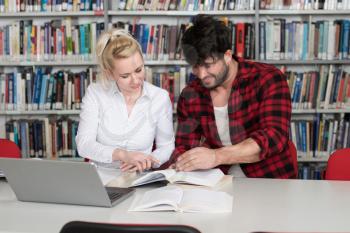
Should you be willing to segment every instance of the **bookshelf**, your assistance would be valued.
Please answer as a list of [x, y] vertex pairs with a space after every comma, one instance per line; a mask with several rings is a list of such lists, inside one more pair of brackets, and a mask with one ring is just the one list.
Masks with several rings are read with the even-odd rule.
[[13, 61], [15, 62], [7, 61], [0, 61], [0, 67], [17, 67], [21, 66], [25, 67], [36, 66], [62, 66], [66, 67], [83, 66], [93, 66], [97, 65], [96, 61], [89, 60], [85, 61], [69, 60], [63, 60], [57, 61], [53, 60], [51, 61], [17, 61], [19, 62]]
[[15, 18], [22, 17], [20, 18], [27, 17], [75, 17], [100, 17], [104, 15], [104, 11], [94, 11], [72, 12], [67, 11], [65, 12], [11, 12], [1, 13], [1, 17], [4, 18], [12, 18], [17, 17]]
[[175, 16], [180, 17], [187, 17], [194, 16], [200, 14], [205, 14], [217, 16], [247, 16], [252, 16], [256, 15], [254, 10], [249, 10], [231, 11], [227, 10], [219, 11], [123, 11], [111, 10], [107, 12], [109, 16], [164, 16], [171, 17]]
[[[137, 10], [137, 5], [130, 6], [130, 10], [122, 10], [118, 9], [121, 3], [127, 5], [126, 1], [103, 0], [103, 10], [67, 11], [37, 12], [0, 12], [0, 21], [10, 22], [15, 19], [34, 20], [64, 19], [68, 17], [76, 20], [103, 22], [106, 29], [118, 21], [145, 24], [149, 25], [163, 23], [169, 23], [169, 25], [180, 25], [188, 22], [192, 16], [203, 13], [219, 17], [226, 17], [235, 22], [250, 22], [254, 32], [252, 41], [254, 55], [251, 59], [261, 62], [272, 64], [278, 66], [285, 66], [293, 72], [300, 72], [319, 71], [320, 67], [340, 66], [349, 73], [350, 57], [348, 51], [347, 58], [341, 57], [333, 58], [323, 57], [319, 58], [306, 56], [302, 59], [295, 59], [278, 58], [270, 59], [261, 59], [260, 52], [260, 39], [261, 35], [260, 22], [272, 22], [277, 19], [286, 19], [292, 21], [306, 22], [310, 25], [317, 21], [324, 20], [334, 21], [340, 19], [347, 20], [350, 15], [350, 0], [337, 1], [345, 5], [340, 9], [334, 2], [323, 0], [323, 9], [314, 9], [314, 4], [320, 4], [322, 1], [312, 1], [311, 6], [278, 6], [277, 1], [253, 0], [247, 2], [249, 6], [237, 6], [237, 9], [209, 10], [211, 8], [204, 6], [200, 9], [192, 8], [188, 10], [183, 6], [178, 6], [179, 10]], [[20, 57], [16, 60], [0, 55], [0, 70], [30, 67], [49, 67], [56, 71], [61, 69], [78, 71], [90, 67], [95, 67], [97, 63], [92, 55], [82, 56], [62, 57], [58, 59], [29, 59]], [[49, 110], [11, 110], [1, 109], [0, 114], [0, 129], [5, 132], [3, 125], [10, 119], [16, 119], [42, 117], [72, 117], [76, 119], [79, 113], [79, 109]], [[301, 120], [306, 119], [311, 121], [317, 116], [331, 118], [340, 122], [350, 112], [350, 108], [322, 108], [318, 106], [310, 109], [292, 109], [293, 119]], [[186, 62], [178, 59], [150, 59], [146, 57], [145, 64], [155, 71], [172, 69], [174, 67], [187, 67]], [[324, 155], [315, 157], [301, 151], [298, 151], [300, 165], [311, 163], [325, 163], [328, 157]], [[266, 3], [265, 9], [261, 9], [262, 3]], [[266, 5], [269, 1], [271, 6]]]
[[294, 15], [307, 15], [305, 16], [319, 15], [323, 16], [325, 15], [338, 16], [343, 15], [347, 16], [350, 14], [350, 10], [345, 10], [338, 9], [336, 10], [261, 10], [259, 11], [259, 15], [263, 15], [261, 16], [268, 15], [268, 16], [275, 15], [279, 16]]
[[[320, 106], [316, 103], [317, 106], [310, 109], [304, 109], [303, 106], [294, 107], [292, 113], [292, 121], [291, 132], [298, 130], [303, 131], [306, 124], [306, 135], [301, 135], [299, 141], [292, 138], [298, 149], [299, 173], [300, 177], [305, 178], [320, 178], [323, 169], [330, 153], [334, 149], [350, 145], [337, 145], [345, 140], [340, 139], [348, 136], [347, 132], [342, 133], [342, 129], [347, 128], [343, 124], [347, 125], [349, 110], [345, 107], [336, 107], [332, 106], [325, 108]], [[323, 20], [333, 25], [333, 20], [343, 19], [348, 20], [350, 11], [349, 1], [338, 1], [344, 5], [338, 6], [334, 1], [310, 1], [307, 3], [316, 4], [323, 4], [322, 9], [315, 10], [312, 5], [304, 8], [301, 6], [282, 6], [277, 5], [273, 6], [274, 1], [267, 1], [261, 0], [260, 7], [268, 2], [273, 4], [269, 7], [262, 7], [259, 11], [259, 22], [265, 21], [266, 22], [270, 21], [275, 22], [281, 19], [291, 22], [300, 21], [301, 23], [306, 22], [306, 26], [310, 27]], [[321, 67], [329, 66], [340, 67], [349, 73], [349, 57], [333, 56], [329, 57], [325, 56], [318, 57], [317, 54], [313, 54], [314, 51], [307, 50], [306, 56], [302, 59], [289, 58], [287, 61], [285, 58], [269, 59], [264, 59], [261, 61], [279, 66], [283, 65], [295, 72], [300, 72], [304, 73], [303, 78], [308, 78], [308, 71], [313, 70], [320, 71]], [[321, 129], [319, 121], [327, 122], [327, 127], [333, 127], [332, 130], [324, 131], [328, 137], [318, 138], [315, 139], [315, 129], [314, 124], [317, 124], [317, 130]], [[316, 40], [310, 39], [311, 34], [307, 34], [307, 39], [298, 42], [301, 44], [305, 43], [308, 48], [316, 43]], [[322, 148], [322, 143], [328, 145], [331, 143], [333, 149]], [[324, 149], [313, 151], [313, 146]], [[301, 145], [300, 141], [306, 141], [305, 145]], [[328, 41], [335, 41], [333, 36], [333, 40], [328, 37]], [[288, 0], [283, 3], [290, 3]], [[338, 86], [334, 83], [330, 85]], [[291, 89], [294, 90], [295, 86]]]
[[275, 65], [298, 65], [296, 66], [305, 65], [331, 65], [329, 64], [338, 65], [350, 65], [350, 60], [298, 60], [300, 61], [293, 60], [295, 61], [287, 60], [257, 60], [257, 61]]
[[9, 115], [7, 116], [14, 115], [12, 116], [19, 115], [24, 115], [22, 116], [31, 115], [69, 115], [78, 115], [80, 114], [80, 110], [37, 110], [33, 111], [1, 111], [0, 114], [3, 115]]

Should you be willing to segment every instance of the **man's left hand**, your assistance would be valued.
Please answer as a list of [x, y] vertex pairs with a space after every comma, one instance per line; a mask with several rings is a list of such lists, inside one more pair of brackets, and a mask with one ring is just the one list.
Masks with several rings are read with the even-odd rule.
[[176, 170], [181, 171], [191, 171], [201, 169], [209, 169], [215, 167], [219, 165], [218, 159], [214, 149], [210, 149], [203, 147], [198, 147], [190, 150], [184, 153], [178, 157], [176, 164]]

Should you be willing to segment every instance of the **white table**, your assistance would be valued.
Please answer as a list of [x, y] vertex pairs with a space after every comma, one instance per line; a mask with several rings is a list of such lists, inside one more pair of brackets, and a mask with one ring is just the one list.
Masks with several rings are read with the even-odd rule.
[[[112, 208], [88, 207], [82, 206], [21, 202], [17, 201], [13, 192], [6, 182], [0, 181], [0, 232], [21, 232], [58, 233], [62, 226], [68, 221], [77, 220], [118, 223], [147, 223], [180, 224], [192, 225], [203, 232], [214, 233], [240, 233], [256, 231], [303, 232], [350, 232], [350, 182], [328, 181], [278, 180], [274, 179], [234, 179], [233, 184], [225, 189], [234, 196], [232, 213], [227, 214], [199, 214], [168, 212], [150, 212], [146, 213], [126, 211], [132, 201], [132, 197]], [[143, 187], [139, 192], [146, 191]]]

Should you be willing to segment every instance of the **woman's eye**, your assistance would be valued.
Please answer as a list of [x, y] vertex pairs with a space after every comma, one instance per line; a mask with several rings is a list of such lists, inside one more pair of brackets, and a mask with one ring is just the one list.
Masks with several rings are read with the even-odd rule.
[[136, 73], [140, 73], [142, 70], [143, 69], [138, 69], [137, 68]]

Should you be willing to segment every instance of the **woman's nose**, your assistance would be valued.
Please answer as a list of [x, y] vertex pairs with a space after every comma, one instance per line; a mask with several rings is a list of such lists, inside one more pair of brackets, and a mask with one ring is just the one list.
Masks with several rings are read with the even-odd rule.
[[136, 74], [133, 74], [132, 77], [132, 82], [135, 84], [140, 84], [142, 82], [141, 77]]

